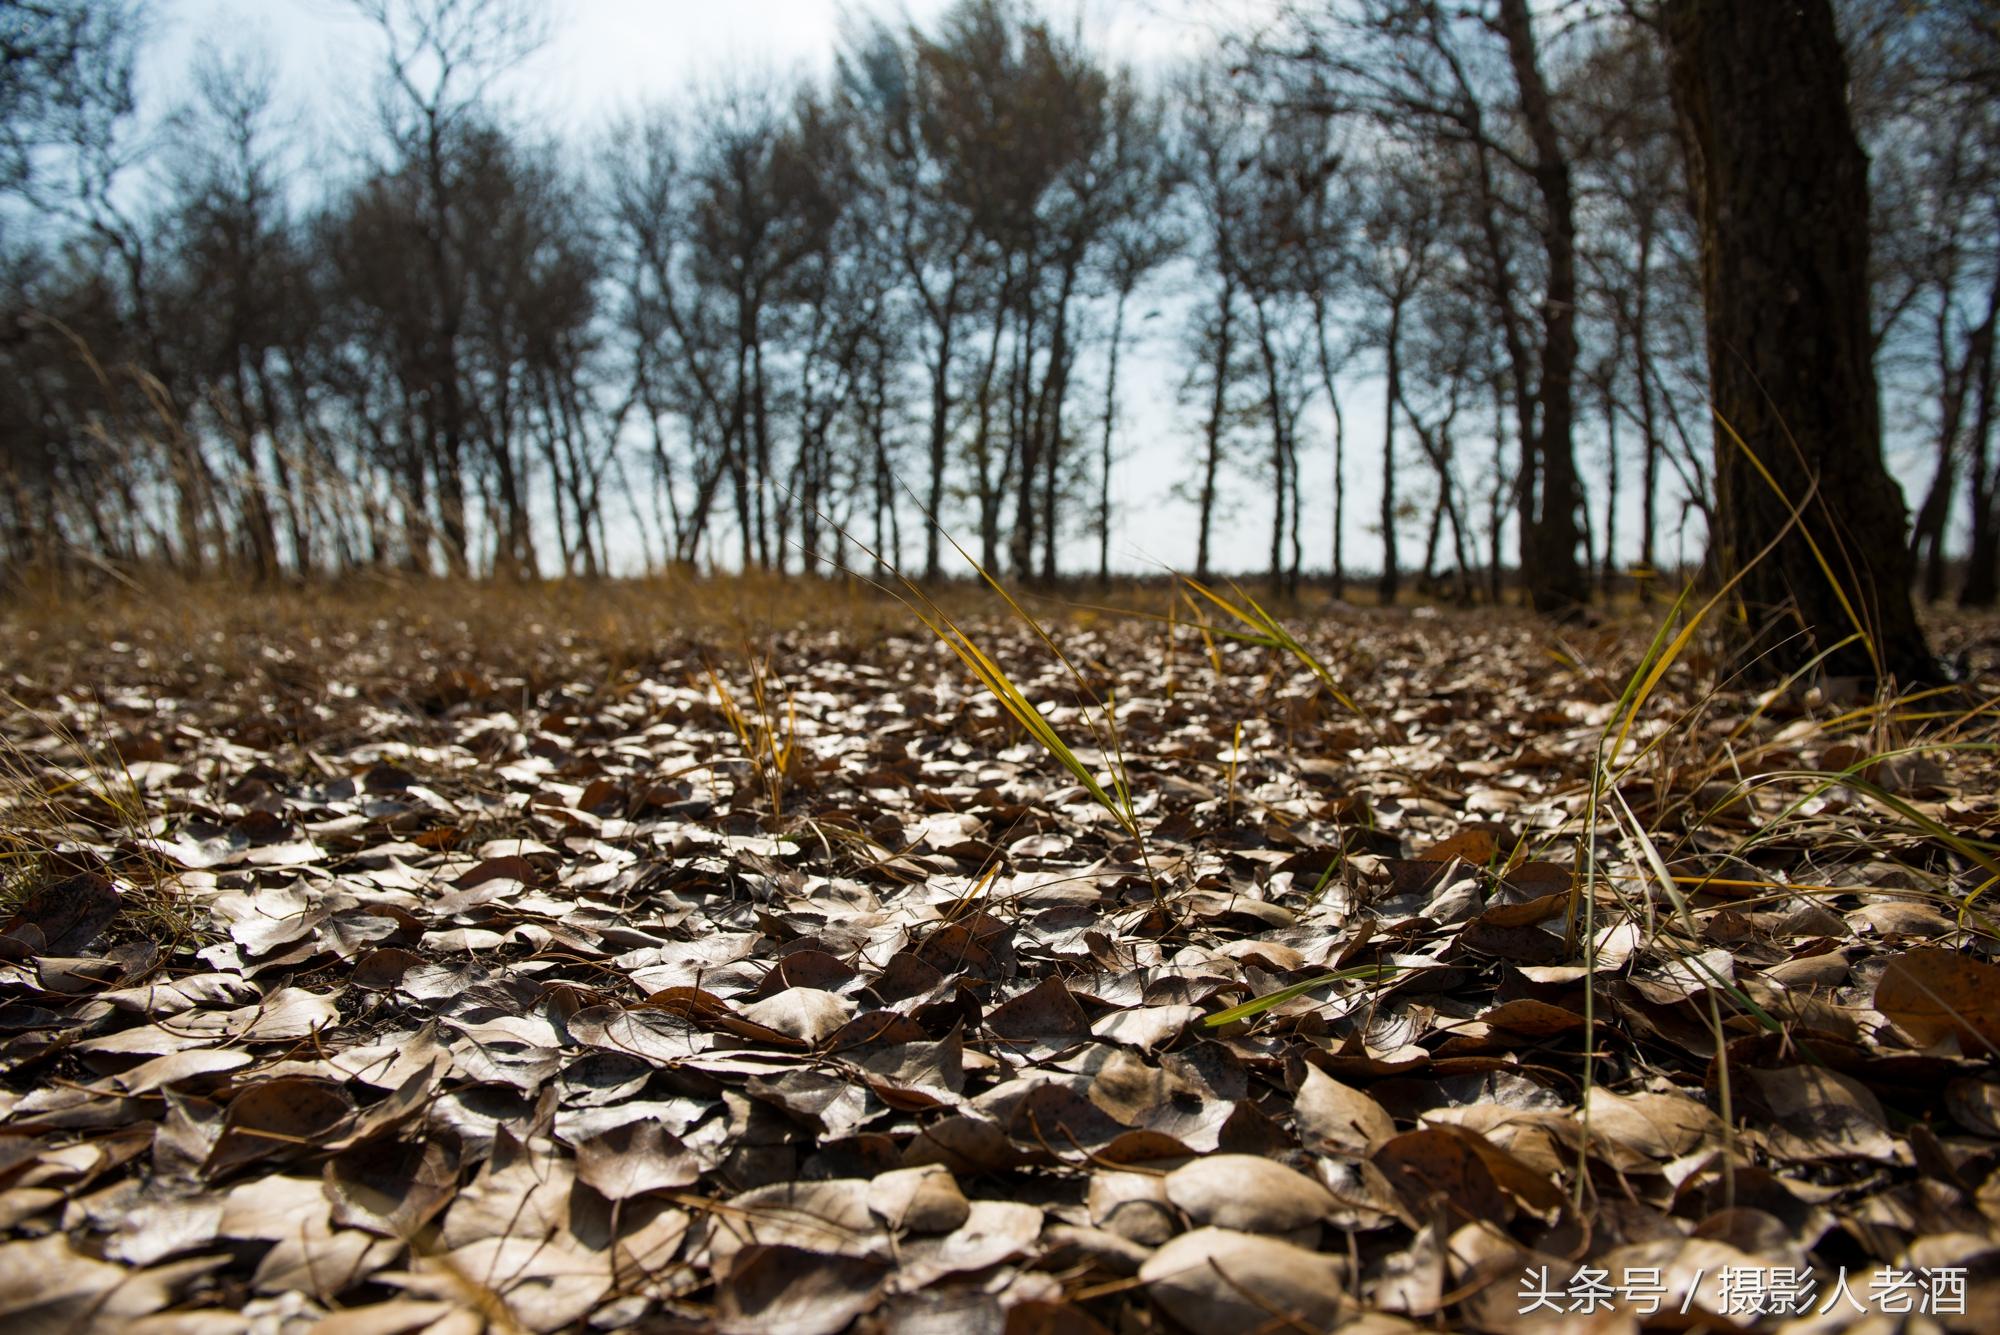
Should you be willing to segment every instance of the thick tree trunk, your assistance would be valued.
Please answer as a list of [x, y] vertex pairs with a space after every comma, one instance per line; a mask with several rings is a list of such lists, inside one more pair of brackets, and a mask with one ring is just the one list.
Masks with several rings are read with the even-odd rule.
[[1739, 635], [1751, 673], [1768, 678], [1800, 667], [1861, 628], [1869, 637], [1829, 653], [1824, 671], [1911, 683], [1939, 675], [1914, 614], [1902, 492], [1884, 467], [1869, 318], [1867, 165], [1848, 116], [1845, 65], [1829, 0], [1669, 0], [1665, 13], [1674, 99], [1682, 124], [1700, 233], [1711, 391], [1716, 417], [1717, 530], [1712, 553], [1720, 573], [1743, 576], [1736, 592], [1747, 610]]

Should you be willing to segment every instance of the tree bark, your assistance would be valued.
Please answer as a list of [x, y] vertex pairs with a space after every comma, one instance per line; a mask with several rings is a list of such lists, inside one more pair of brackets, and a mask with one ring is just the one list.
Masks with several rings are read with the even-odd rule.
[[1968, 359], [1975, 377], [1975, 417], [1968, 444], [1973, 461], [1973, 527], [1965, 585], [1961, 593], [1961, 605], [1972, 607], [1991, 607], [2000, 593], [2000, 514], [1995, 514], [1993, 473], [1991, 465], [1991, 441], [1996, 411], [1994, 373], [1994, 332], [1989, 324], [1980, 338], [1976, 356]]
[[1289, 496], [1287, 468], [1289, 459], [1286, 438], [1287, 425], [1279, 367], [1264, 294], [1253, 289], [1252, 306], [1257, 322], [1258, 349], [1265, 376], [1266, 405], [1272, 433], [1273, 501], [1274, 506], [1268, 581], [1273, 598], [1283, 595], [1285, 572], [1283, 550]]
[[[1971, 331], [1945, 416], [1946, 438], [1941, 448], [1949, 453], [1956, 445], [1965, 397], [1970, 392], [1975, 402], [1974, 421], [1965, 441], [1973, 529], [1960, 602], [1967, 606], [1991, 606], [2000, 587], [1996, 575], [1996, 555], [2000, 555], [2000, 544], [1996, 544], [1990, 442], [1993, 419], [1993, 379], [1996, 318], [2000, 318], [2000, 265], [1996, 265], [1983, 321]], [[1932, 555], [1933, 564], [1942, 565], [1941, 555], [1934, 545]]]
[[1615, 364], [1607, 370], [1602, 387], [1603, 410], [1606, 429], [1607, 471], [1604, 539], [1600, 563], [1599, 589], [1608, 597], [1614, 593], [1617, 574], [1615, 549], [1617, 544], [1617, 513], [1620, 489], [1620, 463], [1616, 422], [1618, 411], [1614, 389]]
[[1331, 594], [1336, 599], [1344, 598], [1346, 579], [1343, 536], [1345, 512], [1344, 435], [1344, 416], [1326, 336], [1326, 304], [1323, 293], [1316, 288], [1313, 294], [1315, 329], [1319, 367], [1328, 398], [1332, 421], [1332, 486], [1333, 516], [1331, 546]]
[[[1669, 0], [1664, 13], [1674, 100], [1682, 128], [1699, 228], [1716, 454], [1717, 523], [1712, 552], [1719, 573], [1742, 577], [1735, 593], [1747, 613], [1736, 632], [1751, 674], [1766, 679], [1804, 667], [1823, 651], [1825, 672], [1909, 683], [1939, 676], [1914, 612], [1903, 495], [1883, 463], [1869, 311], [1867, 166], [1846, 103], [1847, 74], [1829, 0]], [[1833, 649], [1859, 628], [1867, 637]]]
[[1648, 575], [1638, 581], [1640, 602], [1650, 602], [1656, 568], [1656, 538], [1657, 524], [1655, 502], [1662, 444], [1656, 422], [1649, 331], [1651, 300], [1651, 256], [1654, 238], [1650, 213], [1641, 222], [1638, 240], [1637, 283], [1633, 329], [1634, 364], [1643, 448], [1641, 485], [1642, 505], [1639, 565]]
[[1114, 433], [1117, 417], [1117, 383], [1120, 351], [1127, 304], [1132, 288], [1131, 283], [1121, 280], [1117, 288], [1108, 352], [1108, 364], [1100, 457], [1099, 496], [1097, 523], [1099, 546], [1099, 565], [1098, 578], [1100, 587], [1108, 587], [1110, 582], [1108, 555], [1111, 523], [1111, 481]]
[[1403, 298], [1400, 292], [1392, 299], [1385, 342], [1385, 396], [1380, 517], [1382, 537], [1382, 565], [1377, 584], [1379, 604], [1392, 605], [1398, 597], [1400, 579], [1396, 519], [1395, 473], [1396, 469], [1395, 440], [1396, 412], [1402, 396], [1400, 350], [1400, 332]]
[[1217, 321], [1209, 351], [1213, 376], [1210, 405], [1204, 433], [1204, 450], [1199, 498], [1199, 517], [1196, 566], [1197, 578], [1205, 582], [1210, 578], [1210, 548], [1217, 489], [1216, 485], [1223, 435], [1226, 429], [1230, 367], [1233, 350], [1233, 330], [1235, 286], [1232, 278], [1225, 276], [1217, 300]]
[[1532, 177], [1543, 204], [1542, 240], [1547, 264], [1546, 289], [1541, 312], [1543, 343], [1537, 395], [1541, 412], [1531, 441], [1538, 461], [1539, 507], [1525, 517], [1522, 536], [1523, 578], [1531, 604], [1538, 611], [1570, 615], [1589, 600], [1588, 566], [1578, 564], [1577, 547], [1583, 535], [1578, 521], [1584, 502], [1574, 456], [1574, 374], [1578, 355], [1575, 210], [1570, 167], [1562, 146], [1550, 92], [1542, 74], [1527, 0], [1500, 0], [1499, 20], [1520, 96], [1522, 117], [1534, 150]]

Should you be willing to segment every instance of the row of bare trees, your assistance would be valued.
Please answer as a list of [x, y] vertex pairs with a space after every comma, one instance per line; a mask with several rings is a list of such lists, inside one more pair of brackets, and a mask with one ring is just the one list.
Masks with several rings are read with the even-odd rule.
[[[119, 0], [34, 0], [11, 8], [0, 96], [0, 563], [10, 568], [108, 560], [281, 575], [381, 565], [476, 574], [596, 574], [645, 560], [799, 569], [873, 553], [932, 575], [947, 567], [938, 518], [989, 568], [1049, 580], [1085, 535], [1108, 573], [1134, 313], [1157, 304], [1183, 322], [1179, 490], [1192, 508], [1190, 565], [1210, 574], [1230, 487], [1251, 486], [1270, 511], [1269, 578], [1281, 590], [1326, 567], [1338, 591], [1361, 569], [1390, 600], [1411, 580], [1462, 599], [1501, 597], [1504, 574], [1546, 610], [1575, 607], [1629, 572], [1679, 560], [1688, 520], [1716, 521], [1700, 255], [1660, 13], [1641, 0], [1606, 18], [1512, 0], [1339, 0], [1300, 6], [1256, 39], [1218, 35], [1219, 59], [1192, 70], [1119, 69], [1018, 0], [961, 0], [931, 27], [859, 24], [827, 80], [745, 84], [634, 117], [587, 145], [538, 137], [500, 94], [543, 39], [552, 10], [514, 0], [357, 0], [384, 52], [374, 136], [337, 168], [299, 169], [299, 130], [257, 62], [206, 62], [167, 127], [137, 125], [131, 87], [141, 34]], [[1910, 541], [1933, 597], [1962, 556], [1968, 602], [2000, 593], [2000, 463], [1993, 450], [2000, 273], [2000, 42], [1982, 0], [1842, 0], [1852, 115], [1874, 157], [1872, 347], [1896, 424], [1933, 459]], [[1310, 535], [1301, 517], [1331, 493], [1332, 534]], [[1358, 516], [1348, 496], [1365, 472], [1380, 508]], [[1372, 405], [1363, 460], [1352, 403]]]

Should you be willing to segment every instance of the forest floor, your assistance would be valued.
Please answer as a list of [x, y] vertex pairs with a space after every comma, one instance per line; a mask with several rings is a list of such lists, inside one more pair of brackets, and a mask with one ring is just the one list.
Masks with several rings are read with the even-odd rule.
[[1883, 703], [1824, 688], [1745, 691], [1694, 638], [1647, 684], [1661, 609], [1575, 630], [1514, 614], [1272, 607], [1311, 658], [1249, 641], [1216, 603], [1148, 590], [1148, 617], [1032, 603], [1064, 661], [994, 597], [953, 592], [962, 627], [1083, 768], [1072, 773], [905, 607], [849, 589], [741, 582], [512, 590], [413, 585], [319, 594], [185, 590], [13, 607], [0, 627], [0, 1326], [17, 1331], [306, 1332], [685, 1330], [804, 1335], [842, 1331], [1989, 1330], [2000, 1307], [2000, 763], [2000, 622], [1939, 617], [1933, 637], [1971, 671], [1969, 692]]

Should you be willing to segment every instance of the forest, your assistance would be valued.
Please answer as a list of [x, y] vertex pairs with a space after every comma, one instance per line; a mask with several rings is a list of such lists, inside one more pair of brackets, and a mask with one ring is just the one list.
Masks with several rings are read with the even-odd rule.
[[[1462, 602], [1525, 586], [1540, 605], [1575, 601], [1699, 557], [1716, 505], [1697, 239], [1657, 18], [1646, 6], [1439, 5], [1402, 0], [1286, 6], [1239, 32], [1216, 23], [1211, 60], [1166, 68], [1115, 66], [1025, 3], [968, 0], [915, 27], [866, 12], [851, 21], [830, 77], [759, 83], [744, 76], [633, 112], [584, 143], [539, 134], [492, 88], [548, 37], [551, 11], [497, 0], [357, 4], [383, 50], [370, 138], [306, 173], [298, 149], [326, 127], [301, 123], [254, 54], [199, 56], [164, 127], [139, 125], [132, 83], [148, 32], [129, 4], [44, 2], [17, 7], [6, 71], [0, 434], [0, 558], [10, 570], [110, 561], [275, 578], [367, 569], [553, 577], [669, 568], [812, 569], [876, 557], [929, 578], [952, 570], [950, 534], [988, 570], [1039, 581], [1109, 572], [1121, 438], [1120, 363], [1141, 309], [1163, 308], [1179, 388], [1171, 481], [1190, 514], [1186, 547], [1153, 554], [1205, 578], [1232, 486], [1269, 517], [1269, 582], [1295, 592], [1304, 572], [1393, 601], [1408, 580]], [[1841, 0], [1850, 107], [1869, 165], [1870, 347], [1892, 440], [1911, 477], [1909, 537], [1923, 594], [1990, 605], [2000, 570], [1992, 446], [1996, 264], [1996, 28], [1984, 4]], [[1332, 529], [1300, 520], [1331, 493]], [[1346, 495], [1365, 476], [1368, 514]]]

